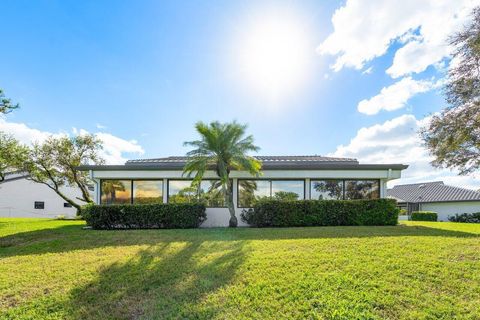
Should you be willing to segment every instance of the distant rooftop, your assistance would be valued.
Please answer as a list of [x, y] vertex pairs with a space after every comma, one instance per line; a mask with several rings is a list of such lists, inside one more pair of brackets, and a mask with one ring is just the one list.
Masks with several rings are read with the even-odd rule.
[[411, 184], [399, 185], [395, 186], [391, 189], [387, 190], [388, 197], [397, 199], [397, 201], [402, 202], [422, 203], [437, 202], [466, 201], [480, 201], [480, 192], [458, 187], [446, 185], [441, 181], [433, 181], [435, 182], [430, 182]]

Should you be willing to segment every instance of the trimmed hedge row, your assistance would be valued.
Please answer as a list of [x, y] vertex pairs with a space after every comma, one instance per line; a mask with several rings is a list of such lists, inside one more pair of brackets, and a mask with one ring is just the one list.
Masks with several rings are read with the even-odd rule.
[[411, 215], [411, 221], [437, 221], [438, 217], [438, 215], [436, 212], [430, 211], [413, 211]]
[[205, 205], [196, 203], [194, 204], [190, 203], [178, 204], [167, 203], [167, 204], [133, 204], [119, 205], [88, 205], [82, 210], [82, 214], [88, 225], [95, 229], [117, 229], [166, 228], [198, 228], [206, 219]]
[[397, 225], [399, 210], [396, 206], [396, 201], [392, 199], [375, 199], [373, 200], [308, 200], [288, 201], [266, 200], [258, 202], [252, 209], [244, 210], [241, 215], [242, 220], [252, 226], [261, 227], [289, 227], [312, 226], [336, 226], [359, 225]]
[[475, 212], [477, 213], [468, 213], [456, 214], [453, 216], [448, 217], [449, 221], [453, 222], [472, 223], [480, 223], [480, 212]]

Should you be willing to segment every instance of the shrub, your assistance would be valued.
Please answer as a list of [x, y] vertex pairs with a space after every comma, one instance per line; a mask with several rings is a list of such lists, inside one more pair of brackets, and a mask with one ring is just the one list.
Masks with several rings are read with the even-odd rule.
[[176, 204], [169, 203], [165, 204], [133, 204], [111, 205], [93, 205], [85, 206], [82, 214], [88, 225], [95, 229], [117, 229], [152, 228], [195, 228], [200, 226], [206, 219], [206, 207], [202, 204], [194, 204], [190, 203]]
[[411, 220], [414, 221], [437, 221], [438, 217], [438, 216], [436, 212], [428, 211], [413, 211], [411, 215]]
[[55, 218], [55, 219], [60, 220], [65, 220], [66, 218], [66, 216], [64, 215], [57, 215]]
[[288, 227], [311, 226], [335, 226], [358, 225], [397, 225], [399, 209], [396, 206], [396, 201], [392, 199], [375, 199], [373, 200], [309, 200], [289, 201], [267, 200], [260, 201], [255, 204], [253, 208], [243, 211], [241, 215], [242, 220], [252, 226], [261, 227]]
[[408, 211], [405, 209], [400, 209], [399, 211], [399, 215], [408, 215]]
[[449, 221], [454, 222], [473, 223], [480, 223], [480, 212], [475, 212], [477, 213], [469, 213], [455, 214], [455, 216], [450, 216], [448, 217]]

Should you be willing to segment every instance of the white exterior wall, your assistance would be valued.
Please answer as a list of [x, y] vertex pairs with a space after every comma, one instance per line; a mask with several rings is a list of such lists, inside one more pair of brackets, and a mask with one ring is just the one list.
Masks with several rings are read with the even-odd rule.
[[[45, 185], [33, 182], [24, 178], [4, 182], [0, 184], [0, 217], [12, 217], [53, 218], [59, 215], [65, 215], [66, 217], [73, 218], [76, 216], [76, 208], [64, 208], [65, 201], [52, 190]], [[61, 189], [67, 196], [73, 198], [82, 196], [80, 192], [77, 188], [65, 187]], [[34, 209], [34, 201], [44, 201], [44, 209]]]
[[[260, 179], [303, 179], [306, 181], [305, 190], [305, 198], [309, 200], [310, 192], [310, 179], [380, 179], [380, 197], [386, 197], [386, 182], [393, 179], [400, 178], [401, 170], [294, 170], [264, 170]], [[167, 201], [166, 187], [168, 179], [175, 179], [184, 178], [181, 171], [134, 170], [104, 171], [91, 171], [91, 177], [95, 182], [95, 201], [100, 204], [100, 192], [99, 188], [101, 179], [163, 179], [163, 198], [165, 204]], [[229, 218], [229, 213], [228, 208], [206, 208], [207, 219], [202, 225], [202, 227], [224, 227], [228, 226]], [[233, 198], [239, 226], [248, 226], [241, 220], [240, 215], [244, 208], [238, 208], [237, 205], [238, 186], [237, 182], [239, 178], [256, 179], [247, 172], [233, 171], [230, 175], [233, 181]], [[219, 178], [213, 171], [209, 171], [204, 174], [204, 179], [214, 178]]]
[[425, 211], [433, 211], [438, 213], [438, 221], [448, 221], [448, 217], [456, 214], [480, 212], [480, 201], [465, 201], [463, 202], [444, 202], [428, 203], [424, 203], [420, 204], [420, 210]]

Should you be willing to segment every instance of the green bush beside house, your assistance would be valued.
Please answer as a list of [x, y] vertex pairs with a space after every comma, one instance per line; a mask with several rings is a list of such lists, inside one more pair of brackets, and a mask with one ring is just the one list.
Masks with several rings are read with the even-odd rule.
[[155, 228], [166, 229], [177, 228], [181, 229], [190, 228], [198, 228], [206, 219], [206, 209], [205, 205], [198, 203], [186, 203], [176, 204], [169, 203], [165, 204], [149, 204], [101, 205], [86, 205], [82, 211], [82, 215], [88, 225], [95, 229], [144, 229]]
[[438, 215], [436, 212], [430, 211], [413, 211], [411, 215], [411, 220], [414, 221], [437, 221], [438, 217]]
[[264, 200], [257, 203], [252, 209], [244, 210], [241, 215], [242, 220], [252, 226], [259, 227], [290, 227], [313, 226], [333, 226], [364, 225], [397, 225], [399, 210], [396, 206], [396, 201], [392, 199], [374, 199], [372, 200], [310, 200], [288, 201]]

